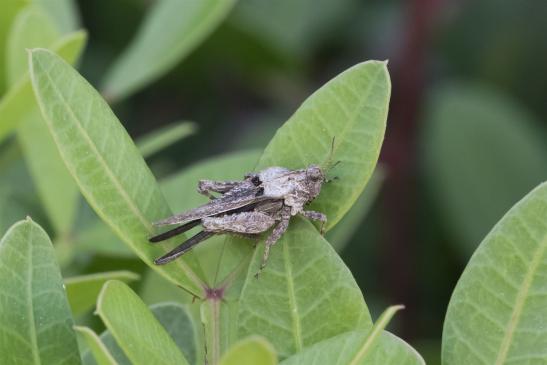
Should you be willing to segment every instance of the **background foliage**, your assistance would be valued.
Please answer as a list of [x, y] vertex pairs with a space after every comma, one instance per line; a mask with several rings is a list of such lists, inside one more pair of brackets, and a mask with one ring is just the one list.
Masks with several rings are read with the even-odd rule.
[[[469, 2], [447, 1], [331, 1], [283, 0], [272, 2], [241, 0], [237, 2], [189, 1], [185, 14], [209, 14], [197, 25], [189, 21], [166, 27], [176, 1], [166, 1], [154, 8], [149, 1], [69, 1], [7, 0], [0, 7], [0, 229], [2, 234], [15, 222], [29, 215], [51, 236], [64, 278], [79, 276], [74, 285], [90, 285], [97, 292], [107, 278], [78, 278], [85, 274], [114, 271], [108, 278], [126, 281], [149, 304], [165, 301], [187, 302], [192, 298], [176, 291], [146, 267], [95, 215], [78, 191], [57, 154], [36, 106], [31, 104], [32, 93], [26, 71], [26, 48], [49, 47], [73, 63], [82, 50], [78, 70], [103, 94], [143, 154], [172, 210], [182, 210], [201, 202], [190, 182], [200, 177], [236, 178], [253, 167], [276, 130], [312, 92], [347, 68], [368, 59], [388, 59], [393, 88], [386, 136], [380, 157], [381, 169], [376, 169], [363, 195], [327, 238], [337, 248], [365, 295], [373, 319], [389, 304], [404, 303], [407, 307], [394, 318], [390, 328], [421, 352], [429, 364], [439, 364], [443, 323], [450, 296], [473, 251], [506, 211], [547, 177], [546, 117], [547, 45], [544, 41], [546, 2], [503, 3], [492, 0]], [[80, 324], [100, 333], [104, 327], [84, 303], [69, 303]], [[168, 135], [177, 135], [183, 142], [150, 135], [165, 127]], [[209, 262], [200, 262], [205, 280], [214, 269]], [[218, 252], [220, 240], [198, 250]], [[459, 361], [452, 348], [442, 347], [445, 355]], [[142, 238], [139, 229], [132, 226], [127, 235]], [[81, 329], [86, 342], [94, 340], [93, 334]], [[111, 350], [120, 364], [122, 351]], [[180, 124], [179, 120], [193, 120], [194, 125]], [[451, 304], [451, 317], [459, 311]], [[209, 158], [203, 166], [195, 164]]]

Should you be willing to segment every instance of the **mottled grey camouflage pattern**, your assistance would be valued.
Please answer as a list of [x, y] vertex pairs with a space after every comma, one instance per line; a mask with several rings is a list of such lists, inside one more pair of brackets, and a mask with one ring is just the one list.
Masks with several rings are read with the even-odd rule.
[[[315, 165], [311, 165], [305, 169], [291, 170], [280, 167], [271, 167], [257, 173], [247, 173], [242, 181], [223, 181], [201, 180], [198, 184], [198, 192], [211, 198], [210, 202], [189, 211], [178, 214], [155, 223], [156, 226], [180, 224], [180, 226], [170, 231], [151, 238], [150, 242], [157, 242], [183, 232], [199, 224], [203, 227], [203, 231], [188, 240], [166, 255], [155, 261], [159, 264], [163, 264], [171, 261], [189, 250], [196, 244], [214, 234], [223, 234], [230, 233], [254, 236], [264, 232], [274, 227], [266, 241], [262, 264], [258, 273], [265, 267], [271, 246], [281, 237], [288, 227], [290, 218], [295, 215], [300, 214], [309, 219], [321, 221], [321, 233], [327, 218], [323, 213], [304, 210], [304, 206], [310, 202], [319, 195], [325, 176], [320, 167]], [[220, 193], [217, 198], [210, 192]]]

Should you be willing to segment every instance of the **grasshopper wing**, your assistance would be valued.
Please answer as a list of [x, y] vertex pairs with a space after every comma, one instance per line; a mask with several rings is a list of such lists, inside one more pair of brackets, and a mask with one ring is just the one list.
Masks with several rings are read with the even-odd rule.
[[154, 226], [161, 226], [178, 224], [185, 225], [194, 221], [200, 220], [201, 218], [213, 216], [239, 209], [268, 199], [268, 197], [262, 195], [262, 190], [257, 187], [237, 190], [213, 200], [206, 204], [188, 211], [167, 218], [154, 223]]

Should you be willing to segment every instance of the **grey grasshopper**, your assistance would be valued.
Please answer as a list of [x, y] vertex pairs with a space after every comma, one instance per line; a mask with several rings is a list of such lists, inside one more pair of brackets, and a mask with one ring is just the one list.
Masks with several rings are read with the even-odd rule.
[[[256, 237], [274, 227], [266, 240], [262, 263], [257, 275], [262, 271], [267, 262], [271, 246], [275, 244], [288, 227], [291, 217], [299, 214], [309, 219], [321, 221], [321, 233], [328, 218], [323, 213], [304, 209], [305, 206], [319, 195], [323, 183], [327, 181], [324, 171], [317, 165], [311, 165], [304, 169], [292, 170], [281, 167], [271, 167], [256, 173], [247, 173], [241, 181], [223, 181], [201, 180], [198, 184], [198, 192], [211, 198], [209, 203], [154, 223], [155, 226], [179, 225], [177, 227], [150, 238], [149, 242], [160, 242], [201, 225], [203, 230], [193, 236], [165, 255], [155, 260], [158, 265], [166, 264], [187, 252], [194, 246], [216, 234], [234, 234], [250, 237]], [[213, 196], [212, 192], [219, 193], [218, 197]]]

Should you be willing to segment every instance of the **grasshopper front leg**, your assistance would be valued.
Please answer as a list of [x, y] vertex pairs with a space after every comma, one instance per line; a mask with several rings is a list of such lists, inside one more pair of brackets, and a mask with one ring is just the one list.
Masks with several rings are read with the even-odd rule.
[[197, 192], [208, 197], [211, 199], [215, 199], [216, 197], [210, 193], [211, 191], [223, 194], [231, 190], [242, 183], [239, 181], [224, 181], [204, 180], [200, 180], [198, 183]]
[[300, 214], [305, 217], [309, 219], [319, 221], [321, 222], [320, 231], [321, 235], [324, 235], [324, 227], [327, 221], [327, 216], [321, 212], [313, 211], [309, 210], [311, 211], [302, 211]]

